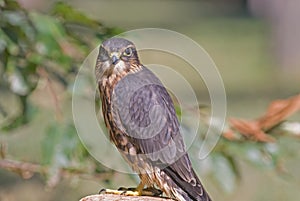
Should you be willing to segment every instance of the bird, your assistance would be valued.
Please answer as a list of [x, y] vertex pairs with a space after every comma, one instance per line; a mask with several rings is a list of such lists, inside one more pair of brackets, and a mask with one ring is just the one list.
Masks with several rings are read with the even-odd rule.
[[109, 135], [110, 141], [114, 144], [125, 160], [135, 172], [139, 175], [140, 181], [139, 185], [134, 189], [135, 195], [143, 195], [144, 190], [149, 189], [155, 194], [154, 188], [161, 191], [168, 197], [181, 201], [210, 201], [212, 200], [200, 181], [193, 168], [180, 131], [180, 125], [176, 113], [172, 99], [166, 88], [155, 74], [140, 62], [137, 49], [134, 43], [124, 38], [113, 37], [104, 41], [100, 46], [98, 55], [96, 59], [95, 74], [98, 89], [100, 96], [103, 118]]

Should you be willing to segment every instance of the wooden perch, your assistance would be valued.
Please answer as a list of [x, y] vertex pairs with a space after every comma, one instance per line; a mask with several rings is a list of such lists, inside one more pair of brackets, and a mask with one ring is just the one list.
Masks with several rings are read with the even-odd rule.
[[173, 199], [167, 198], [158, 197], [142, 196], [129, 196], [123, 195], [105, 194], [98, 194], [94, 195], [89, 195], [79, 200], [82, 201], [174, 201]]

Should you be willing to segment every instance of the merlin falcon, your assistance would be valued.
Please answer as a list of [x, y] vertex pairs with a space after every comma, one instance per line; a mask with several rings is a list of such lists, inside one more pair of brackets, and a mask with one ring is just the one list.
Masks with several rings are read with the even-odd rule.
[[204, 188], [192, 167], [191, 162], [185, 148], [184, 142], [180, 130], [180, 126], [176, 114], [172, 100], [166, 89], [156, 75], [140, 63], [136, 47], [132, 42], [122, 38], [112, 38], [103, 42], [100, 46], [95, 69], [96, 78], [102, 103], [102, 109], [104, 121], [108, 131], [110, 139], [115, 145], [128, 164], [139, 175], [141, 182], [132, 192], [142, 196], [145, 189], [158, 189], [164, 192], [167, 197], [182, 201], [212, 201]]

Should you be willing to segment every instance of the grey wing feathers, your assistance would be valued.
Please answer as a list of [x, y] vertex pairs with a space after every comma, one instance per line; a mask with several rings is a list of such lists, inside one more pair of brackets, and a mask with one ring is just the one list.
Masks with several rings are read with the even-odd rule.
[[146, 154], [153, 164], [160, 165], [164, 172], [172, 178], [178, 186], [188, 193], [192, 200], [210, 200], [201, 198], [207, 196], [203, 190], [200, 182], [193, 170], [189, 159], [185, 151], [184, 143], [180, 133], [179, 124], [174, 107], [173, 103], [167, 91], [160, 81], [151, 71], [144, 67], [141, 71], [131, 74], [129, 74], [119, 81], [114, 90], [113, 95], [113, 107], [118, 114], [116, 118], [119, 118], [122, 125], [120, 125], [124, 130], [132, 139], [142, 154]]
[[172, 164], [164, 169], [163, 171], [172, 178], [173, 182], [175, 183], [185, 192], [183, 196], [184, 196], [186, 200], [208, 201], [212, 201], [211, 200], [208, 194], [204, 189], [200, 181], [196, 175], [194, 171], [190, 165], [190, 161], [188, 164], [189, 168], [187, 168], [184, 161], [189, 160], [187, 155], [185, 155], [178, 160], [173, 164]]
[[116, 86], [112, 95], [113, 102], [113, 107], [115, 112], [114, 116], [119, 119], [122, 125], [119, 125], [129, 136], [134, 138], [140, 142], [143, 153], [149, 154], [165, 148], [172, 148], [171, 142], [177, 143], [176, 146], [177, 151], [184, 153], [184, 145], [179, 130], [179, 124], [171, 98], [162, 84], [156, 76], [152, 72], [145, 68], [144, 69], [134, 74], [130, 74], [121, 79]]

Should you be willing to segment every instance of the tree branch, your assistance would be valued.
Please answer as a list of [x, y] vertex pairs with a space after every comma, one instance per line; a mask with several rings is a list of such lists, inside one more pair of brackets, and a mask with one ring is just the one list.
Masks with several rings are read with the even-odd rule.
[[[5, 169], [9, 171], [15, 172], [21, 175], [23, 178], [28, 179], [32, 177], [35, 173], [43, 174], [47, 174], [48, 170], [49, 171], [47, 167], [37, 164], [32, 163], [13, 160], [5, 159], [0, 159], [0, 168]], [[84, 170], [73, 168], [61, 168], [60, 170], [59, 168], [59, 173], [58, 178], [65, 177], [69, 177], [73, 175], [76, 175], [82, 177], [80, 178], [89, 179], [94, 178], [100, 179], [104, 179], [109, 178], [112, 176], [113, 172], [106, 172], [96, 173], [92, 174]]]
[[24, 162], [16, 161], [15, 160], [1, 159], [0, 162], [0, 168], [5, 169], [10, 171], [15, 172], [19, 174], [24, 178], [28, 179], [28, 178], [32, 177], [33, 174], [38, 172], [40, 173], [44, 173], [45, 170], [46, 169], [41, 166], [36, 164]]

